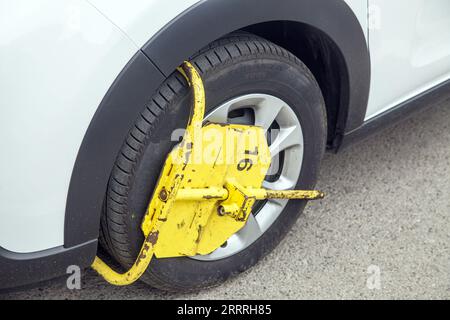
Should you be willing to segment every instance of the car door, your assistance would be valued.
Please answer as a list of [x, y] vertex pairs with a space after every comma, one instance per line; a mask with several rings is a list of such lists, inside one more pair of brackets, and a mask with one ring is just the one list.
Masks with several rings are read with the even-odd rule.
[[371, 90], [366, 120], [378, 115], [449, 79], [450, 75], [450, 0], [368, 0], [369, 22], [369, 45], [371, 54], [372, 74]]

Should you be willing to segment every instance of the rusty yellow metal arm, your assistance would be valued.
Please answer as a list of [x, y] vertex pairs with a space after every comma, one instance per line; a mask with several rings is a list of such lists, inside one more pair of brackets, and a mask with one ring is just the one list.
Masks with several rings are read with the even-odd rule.
[[[243, 188], [242, 191], [246, 196], [253, 198], [257, 200], [278, 199], [301, 200], [315, 200], [322, 199], [326, 196], [321, 191], [292, 190], [287, 190], [283, 191], [275, 190], [271, 190], [260, 188]], [[195, 201], [216, 199], [217, 200], [226, 200], [229, 196], [229, 191], [225, 188], [205, 188], [201, 189], [180, 189], [175, 199], [183, 201]]]
[[325, 196], [323, 192], [314, 190], [309, 191], [305, 190], [287, 190], [283, 191], [262, 189], [249, 189], [245, 190], [250, 194], [254, 195], [257, 200], [274, 199], [278, 199], [301, 200], [316, 200], [323, 199]]
[[146, 240], [145, 240], [138, 257], [133, 266], [127, 272], [123, 273], [119, 273], [110, 268], [109, 266], [98, 257], [96, 257], [91, 267], [109, 283], [116, 286], [124, 286], [132, 284], [138, 280], [144, 273], [147, 269], [153, 256], [153, 252], [155, 243], [157, 238], [155, 235], [149, 235]]

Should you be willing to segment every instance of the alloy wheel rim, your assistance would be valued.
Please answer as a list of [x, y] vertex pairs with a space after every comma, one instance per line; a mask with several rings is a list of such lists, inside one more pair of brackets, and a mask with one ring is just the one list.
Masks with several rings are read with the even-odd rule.
[[[205, 117], [205, 122], [243, 124], [263, 127], [268, 133], [268, 141], [273, 163], [269, 171], [276, 174], [267, 177], [263, 184], [264, 188], [276, 190], [285, 190], [294, 189], [297, 184], [303, 162], [304, 146], [303, 133], [299, 119], [291, 107], [284, 101], [274, 96], [266, 94], [249, 94], [232, 99], [216, 108]], [[243, 251], [260, 238], [273, 224], [281, 214], [287, 205], [287, 200], [271, 199], [258, 204], [258, 209], [253, 211], [244, 227], [230, 238], [224, 245], [209, 255], [189, 257], [193, 259], [203, 261], [215, 261], [229, 257]]]

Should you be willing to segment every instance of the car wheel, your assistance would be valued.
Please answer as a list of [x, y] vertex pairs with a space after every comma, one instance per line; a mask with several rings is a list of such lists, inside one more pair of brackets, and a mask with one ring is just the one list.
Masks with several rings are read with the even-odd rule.
[[[289, 52], [266, 40], [250, 34], [232, 34], [209, 45], [191, 59], [204, 80], [207, 101], [206, 120], [213, 122], [259, 125], [266, 129], [274, 163], [263, 187], [279, 190], [294, 189], [312, 189], [315, 185], [326, 142], [326, 113], [321, 91], [312, 74], [305, 65]], [[115, 164], [108, 187], [101, 227], [101, 243], [114, 258], [125, 268], [131, 267], [144, 240], [140, 225], [167, 155], [178, 142], [177, 129], [185, 128], [189, 117], [191, 91], [182, 75], [175, 71], [163, 84], [142, 112], [126, 138]], [[154, 258], [142, 280], [155, 287], [169, 291], [189, 291], [214, 286], [251, 267], [272, 250], [282, 240], [305, 207], [306, 201], [267, 200], [256, 204], [245, 227], [211, 255], [160, 259]]]

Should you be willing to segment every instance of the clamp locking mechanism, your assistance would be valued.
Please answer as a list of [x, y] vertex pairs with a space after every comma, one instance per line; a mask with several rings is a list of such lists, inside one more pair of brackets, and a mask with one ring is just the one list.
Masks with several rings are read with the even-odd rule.
[[209, 123], [203, 124], [205, 109], [205, 92], [201, 78], [196, 70], [188, 61], [179, 70], [186, 78], [193, 89], [193, 105], [189, 122], [182, 141], [168, 156], [141, 226], [145, 239], [140, 252], [132, 268], [122, 275], [116, 272], [97, 257], [91, 266], [110, 283], [116, 285], [128, 285], [139, 279], [147, 268], [153, 256], [164, 258], [210, 254], [217, 249], [244, 226], [256, 201], [270, 198], [308, 200], [322, 199], [325, 195], [319, 191], [304, 191], [296, 190], [280, 191], [263, 189], [262, 185], [271, 164], [271, 156], [264, 130], [260, 127], [243, 125], [229, 125]]

